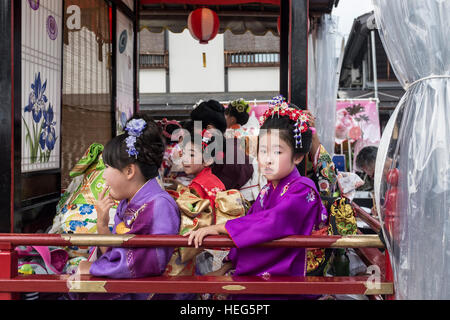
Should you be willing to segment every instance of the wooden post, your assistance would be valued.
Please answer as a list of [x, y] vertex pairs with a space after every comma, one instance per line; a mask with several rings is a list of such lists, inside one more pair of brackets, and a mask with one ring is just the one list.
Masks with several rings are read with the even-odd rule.
[[[14, 53], [16, 49], [14, 41], [14, 5], [13, 1], [0, 1], [0, 40], [3, 45], [0, 48], [0, 112], [0, 191], [1, 195], [0, 200], [0, 232], [11, 232], [13, 227], [14, 207], [14, 176], [15, 172], [14, 161], [14, 104], [15, 86], [14, 76], [16, 67]], [[20, 111], [20, 103], [18, 107]]]
[[303, 109], [307, 109], [307, 102], [308, 46], [308, 23], [309, 13], [308, 0], [282, 0], [280, 7], [280, 61], [280, 92], [287, 100]]
[[[11, 279], [17, 276], [18, 263], [17, 259], [17, 255], [15, 251], [13, 246], [9, 243], [0, 243], [0, 278], [5, 279]], [[19, 293], [0, 293], [0, 300], [19, 300]]]
[[[280, 5], [280, 94], [284, 96], [287, 101], [294, 104], [302, 109], [307, 109], [308, 50], [308, 31], [309, 9], [309, 0], [281, 0]], [[301, 175], [306, 176], [306, 157], [297, 167]]]

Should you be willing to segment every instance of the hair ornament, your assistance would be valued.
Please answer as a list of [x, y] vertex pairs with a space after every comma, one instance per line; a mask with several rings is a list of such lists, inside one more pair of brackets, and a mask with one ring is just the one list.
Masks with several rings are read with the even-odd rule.
[[295, 124], [293, 132], [296, 143], [296, 148], [302, 148], [302, 133], [306, 132], [309, 128], [309, 115], [300, 110], [290, 107], [283, 96], [280, 95], [273, 98], [269, 103], [269, 108], [262, 117], [261, 126], [269, 117], [273, 118], [275, 115], [279, 118], [281, 116], [286, 116], [293, 121], [295, 121]]
[[193, 109], [196, 109], [200, 104], [204, 102], [204, 100], [200, 99], [200, 100], [196, 102], [193, 106]]
[[244, 112], [249, 113], [250, 111], [250, 107], [248, 103], [242, 98], [240, 98], [240, 99], [232, 101], [231, 104], [232, 107], [236, 108], [236, 110], [240, 113]]
[[204, 129], [201, 134], [202, 136], [202, 151], [204, 151], [207, 147], [211, 141], [212, 137], [212, 134], [206, 129]]
[[125, 128], [129, 136], [127, 137], [125, 141], [127, 146], [127, 152], [131, 158], [131, 156], [133, 156], [137, 159], [139, 152], [136, 150], [135, 145], [137, 138], [141, 136], [143, 132], [147, 125], [146, 121], [142, 119], [131, 119], [127, 124]]

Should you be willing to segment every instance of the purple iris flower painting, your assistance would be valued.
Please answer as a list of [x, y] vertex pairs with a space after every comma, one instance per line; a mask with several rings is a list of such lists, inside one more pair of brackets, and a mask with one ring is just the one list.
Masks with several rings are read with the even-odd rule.
[[51, 14], [47, 19], [47, 31], [48, 35], [51, 40], [55, 40], [57, 37], [58, 33], [58, 29], [57, 24], [55, 19]]
[[48, 100], [45, 94], [47, 82], [46, 80], [42, 85], [40, 74], [40, 71], [31, 86], [32, 91], [29, 96], [29, 103], [25, 108], [25, 112], [32, 112], [33, 118], [36, 123], [39, 123], [41, 119], [43, 109]]
[[32, 116], [32, 120], [23, 118], [23, 121], [26, 132], [25, 137], [25, 142], [29, 149], [31, 163], [41, 162], [41, 163], [49, 161], [51, 152], [54, 150], [57, 138], [56, 135], [56, 121], [54, 121], [54, 107], [49, 103], [46, 95], [47, 81], [42, 82], [40, 71], [35, 77], [34, 81], [31, 85], [31, 93], [29, 94], [28, 105], [25, 106], [24, 111], [25, 113], [30, 112]]
[[33, 10], [37, 10], [38, 9], [40, 5], [40, 1], [38, 0], [28, 0], [30, 6]]
[[39, 141], [42, 151], [46, 148], [50, 151], [54, 149], [55, 144], [56, 140], [55, 128], [56, 122], [53, 122], [54, 112], [53, 113], [53, 108], [50, 103], [48, 109], [43, 111], [44, 120], [42, 123], [42, 129]]

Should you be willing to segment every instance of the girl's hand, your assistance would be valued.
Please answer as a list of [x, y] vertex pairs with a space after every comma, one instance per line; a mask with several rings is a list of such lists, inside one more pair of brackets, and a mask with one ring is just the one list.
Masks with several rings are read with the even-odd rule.
[[114, 200], [109, 194], [105, 196], [105, 192], [109, 191], [109, 187], [106, 187], [99, 195], [98, 200], [96, 204], [97, 214], [97, 227], [103, 228], [108, 227], [109, 221], [109, 211], [115, 203]]
[[205, 236], [210, 235], [219, 235], [222, 230], [223, 225], [214, 225], [202, 228], [201, 228], [197, 230], [188, 232], [183, 236], [189, 236], [188, 243], [188, 245], [191, 245], [193, 240], [194, 242], [195, 248], [197, 248], [202, 245], [202, 241]]

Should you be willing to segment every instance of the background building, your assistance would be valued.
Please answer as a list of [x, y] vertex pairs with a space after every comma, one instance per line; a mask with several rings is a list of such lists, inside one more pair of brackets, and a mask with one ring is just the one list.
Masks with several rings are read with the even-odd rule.
[[241, 35], [235, 35], [228, 31], [223, 34], [219, 34], [207, 44], [199, 44], [191, 35], [187, 29], [180, 33], [173, 33], [167, 30], [160, 33], [150, 32], [144, 28], [140, 32], [140, 70], [139, 75], [140, 97], [140, 110], [152, 110], [155, 117], [159, 114], [176, 118], [187, 116], [190, 108], [200, 99], [215, 99], [221, 101], [226, 101], [242, 97], [249, 100], [268, 100], [279, 92], [279, 64], [280, 60], [279, 49], [280, 45], [279, 36], [269, 32], [262, 36], [257, 36], [248, 31]]
[[[387, 57], [377, 30], [370, 29], [373, 19], [373, 12], [369, 12], [356, 18], [354, 22], [346, 44], [339, 81], [338, 99], [352, 99], [373, 98], [378, 96], [379, 102], [379, 106], [380, 128], [382, 132], [390, 116], [405, 92], [395, 75], [390, 62]], [[372, 44], [372, 31], [374, 35], [374, 47]], [[374, 66], [373, 53], [375, 54], [376, 67]], [[374, 80], [376, 78], [376, 87]]]

